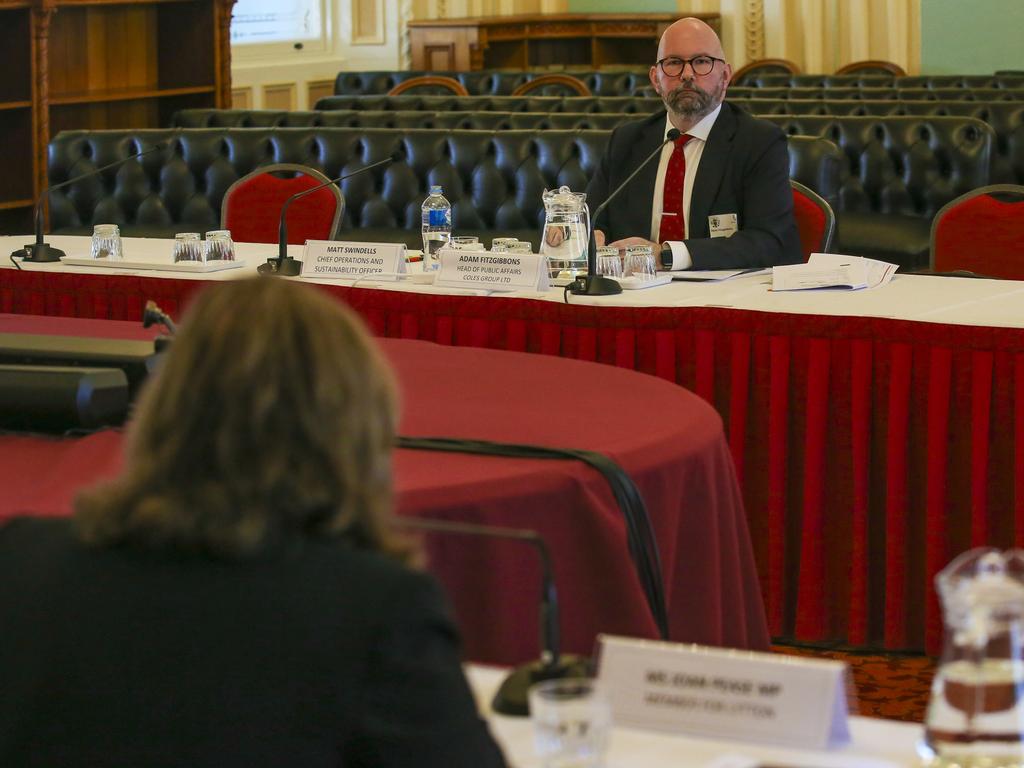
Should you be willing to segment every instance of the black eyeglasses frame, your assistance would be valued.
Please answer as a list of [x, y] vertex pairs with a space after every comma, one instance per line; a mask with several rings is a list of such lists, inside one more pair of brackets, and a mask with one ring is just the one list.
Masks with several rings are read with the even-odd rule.
[[[714, 70], [715, 62], [727, 63], [724, 59], [705, 54], [702, 54], [689, 59], [676, 56], [668, 56], [656, 62], [655, 65], [668, 77], [680, 77], [685, 71], [688, 64], [695, 76], [706, 76], [711, 74]], [[710, 68], [705, 72], [698, 72], [693, 63], [693, 62], [699, 59], [709, 59], [712, 63]], [[670, 60], [682, 62], [679, 71], [674, 74], [669, 73], [665, 68], [665, 62]]]

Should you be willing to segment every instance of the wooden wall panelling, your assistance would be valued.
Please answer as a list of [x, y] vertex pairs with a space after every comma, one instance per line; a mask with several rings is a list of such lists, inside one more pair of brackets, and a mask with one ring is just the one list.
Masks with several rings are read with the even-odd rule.
[[296, 83], [295, 82], [283, 83], [265, 84], [262, 88], [262, 107], [265, 109], [287, 110], [293, 110], [297, 108], [296, 102], [297, 92]]
[[234, 109], [253, 109], [253, 91], [251, 87], [245, 87], [243, 88], [233, 88], [231, 92], [231, 99], [228, 107]]
[[332, 79], [306, 81], [306, 108], [311, 109], [316, 102], [321, 98], [333, 95], [334, 91], [334, 80]]
[[385, 10], [383, 0], [351, 0], [352, 20], [352, 45], [378, 45], [385, 43], [384, 26], [384, 20]]

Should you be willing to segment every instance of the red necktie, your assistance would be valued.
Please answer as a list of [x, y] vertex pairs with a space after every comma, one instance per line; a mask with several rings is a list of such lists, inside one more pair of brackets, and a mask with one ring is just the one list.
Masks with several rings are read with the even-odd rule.
[[[693, 137], [685, 134], [675, 140], [675, 147], [669, 161], [664, 180], [662, 213], [659, 237], [659, 242], [674, 241], [680, 241], [685, 239], [685, 225], [683, 207], [683, 190], [686, 168], [685, 164], [684, 145]], [[677, 215], [665, 215], [673, 213]]]

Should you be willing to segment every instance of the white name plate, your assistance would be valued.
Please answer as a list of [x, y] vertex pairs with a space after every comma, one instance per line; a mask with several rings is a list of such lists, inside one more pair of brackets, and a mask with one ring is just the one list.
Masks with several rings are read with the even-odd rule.
[[615, 724], [720, 739], [775, 743], [820, 750], [849, 743], [845, 682], [846, 666], [840, 662], [601, 635], [599, 639], [599, 678], [609, 691]]
[[396, 280], [398, 273], [405, 273], [405, 256], [406, 248], [405, 244], [308, 240], [305, 244], [302, 277], [333, 278], [352, 280], [373, 276], [382, 279]]
[[451, 288], [475, 288], [496, 291], [534, 290], [545, 291], [548, 287], [548, 271], [546, 258], [540, 255], [503, 252], [494, 253], [483, 250], [459, 250], [445, 248], [440, 251], [440, 267], [433, 285]]

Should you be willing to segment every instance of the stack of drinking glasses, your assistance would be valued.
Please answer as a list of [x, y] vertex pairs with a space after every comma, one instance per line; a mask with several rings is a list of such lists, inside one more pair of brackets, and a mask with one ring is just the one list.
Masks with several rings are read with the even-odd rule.
[[230, 230], [213, 230], [206, 232], [205, 239], [201, 239], [199, 233], [193, 232], [176, 233], [175, 238], [173, 256], [174, 263], [192, 262], [205, 263], [212, 261], [235, 261], [232, 240]]

